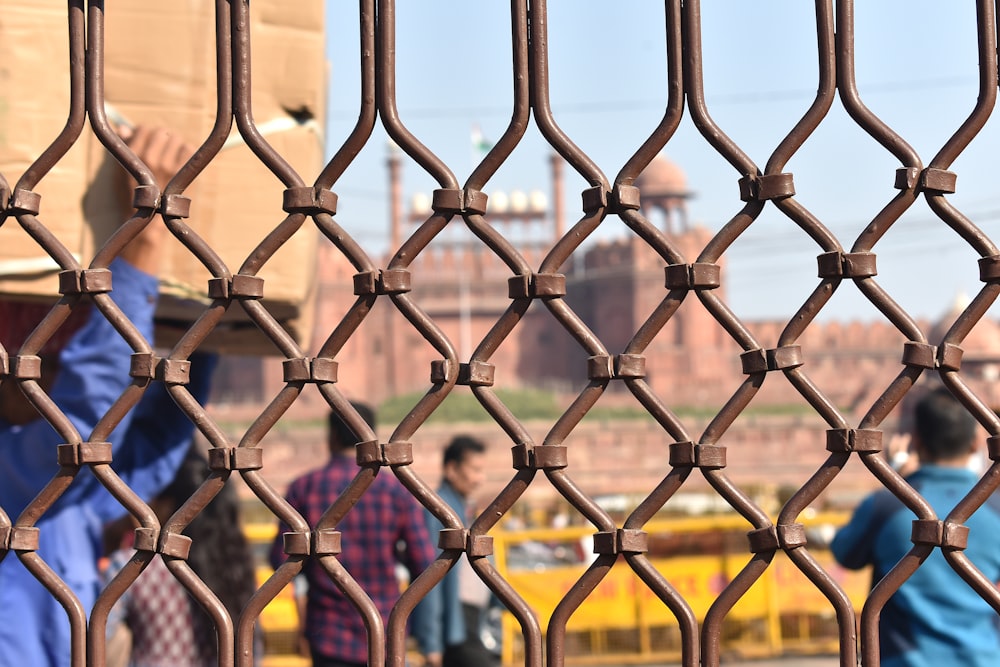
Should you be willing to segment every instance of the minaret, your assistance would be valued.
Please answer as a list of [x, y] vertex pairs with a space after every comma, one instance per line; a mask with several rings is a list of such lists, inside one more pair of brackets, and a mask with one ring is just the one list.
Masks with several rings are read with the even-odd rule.
[[561, 156], [556, 153], [552, 153], [550, 157], [551, 173], [552, 201], [552, 210], [555, 240], [558, 241], [565, 233], [564, 189], [563, 176], [563, 161]]
[[387, 146], [388, 152], [386, 163], [388, 168], [390, 209], [390, 251], [395, 254], [402, 242], [403, 192], [402, 193], [401, 160], [400, 150], [396, 144], [390, 141]]

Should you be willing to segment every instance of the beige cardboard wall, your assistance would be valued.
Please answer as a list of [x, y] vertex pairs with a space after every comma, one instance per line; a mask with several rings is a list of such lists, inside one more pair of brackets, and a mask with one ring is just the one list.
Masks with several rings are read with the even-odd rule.
[[[213, 3], [191, 0], [154, 3], [143, 0], [117, 0], [106, 8], [106, 93], [109, 104], [132, 123], [170, 126], [196, 146], [204, 140], [214, 123], [216, 74]], [[319, 121], [294, 126], [289, 112], [322, 120], [325, 91], [323, 4], [320, 0], [255, 0], [251, 7], [253, 110], [258, 126], [284, 128], [266, 136], [269, 143], [310, 183], [321, 168], [322, 140]], [[0, 14], [0, 170], [11, 186], [60, 131], [65, 121], [69, 100], [65, 0], [11, 0]], [[263, 237], [286, 217], [280, 206], [284, 187], [244, 144], [238, 144], [219, 155], [188, 191], [193, 203], [188, 224], [212, 246], [234, 273]], [[43, 196], [39, 218], [86, 264], [95, 248], [124, 218], [115, 205], [114, 173], [118, 168], [87, 127], [77, 145], [36, 190]], [[259, 273], [265, 280], [265, 306], [301, 340], [308, 335], [315, 268], [317, 234], [309, 222]], [[42, 298], [55, 296], [58, 286], [54, 272], [46, 272], [44, 253], [11, 219], [0, 230], [0, 295]], [[202, 309], [210, 273], [178, 242], [172, 242], [161, 278], [163, 301], [159, 316], [165, 325], [192, 321]], [[276, 350], [256, 332], [236, 303], [227, 316], [228, 327], [213, 338], [213, 347], [227, 351], [268, 353]], [[170, 343], [183, 328], [160, 326], [161, 343]]]

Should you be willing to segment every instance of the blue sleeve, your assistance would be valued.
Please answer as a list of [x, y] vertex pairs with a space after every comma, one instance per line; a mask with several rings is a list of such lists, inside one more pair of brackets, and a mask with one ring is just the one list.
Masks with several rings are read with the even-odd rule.
[[[163, 382], [155, 382], [147, 390], [133, 412], [132, 420], [116, 451], [112, 467], [135, 493], [147, 503], [172, 481], [180, 464], [191, 445], [195, 423], [176, 405]], [[217, 355], [199, 353], [192, 355], [190, 377], [187, 389], [198, 403], [204, 405], [209, 395], [212, 374], [217, 364]], [[94, 501], [95, 510], [104, 521], [112, 520], [123, 513], [123, 508], [107, 491], [100, 491]]]
[[875, 539], [881, 524], [875, 517], [876, 495], [872, 494], [865, 499], [858, 507], [847, 524], [837, 532], [830, 546], [832, 552], [838, 563], [849, 569], [861, 569], [873, 562], [874, 558]]
[[[416, 640], [421, 652], [425, 655], [433, 653], [443, 653], [444, 647], [444, 633], [443, 622], [445, 599], [443, 581], [431, 589], [420, 603], [415, 607], [412, 617], [412, 633]], [[437, 536], [444, 526], [440, 520], [425, 508], [424, 513], [425, 522], [429, 535]]]
[[[87, 323], [71, 339], [60, 355], [60, 368], [51, 391], [51, 398], [69, 418], [73, 420], [84, 439], [132, 381], [130, 374], [132, 349], [98, 308], [94, 307]], [[153, 316], [157, 301], [158, 283], [156, 278], [137, 269], [121, 259], [112, 262], [113, 289], [111, 298], [147, 341], [153, 341]]]
[[[84, 440], [88, 439], [93, 429], [130, 383], [131, 348], [97, 307], [93, 307], [86, 323], [73, 335], [60, 355], [60, 367], [49, 393], [53, 401], [72, 423]], [[20, 427], [6, 427], [0, 450], [0, 484], [5, 510], [18, 514], [58, 472], [56, 448], [63, 440], [48, 422], [40, 418]], [[153, 316], [158, 288], [157, 279], [133, 267], [123, 260], [117, 259], [110, 264], [113, 278], [112, 299], [146, 339], [151, 341]], [[60, 499], [60, 503], [76, 502], [93, 487], [93, 478], [72, 485]], [[130, 417], [126, 416], [116, 433], [123, 432]], [[118, 438], [113, 436], [112, 443], [117, 444]]]

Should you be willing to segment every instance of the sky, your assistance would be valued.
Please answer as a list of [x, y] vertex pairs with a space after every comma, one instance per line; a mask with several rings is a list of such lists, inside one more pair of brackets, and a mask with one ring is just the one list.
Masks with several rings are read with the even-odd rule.
[[[564, 131], [611, 179], [662, 119], [666, 98], [665, 24], [663, 3], [647, 0], [549, 2], [550, 94], [555, 120]], [[509, 122], [512, 96], [509, 2], [443, 0], [397, 3], [397, 91], [399, 116], [408, 129], [451, 167], [461, 182], [470, 174], [473, 158], [469, 133], [478, 125], [487, 139], [499, 138]], [[919, 152], [925, 166], [971, 112], [978, 96], [975, 7], [971, 1], [881, 0], [856, 3], [857, 83], [863, 102]], [[811, 104], [818, 82], [814, 4], [805, 0], [705, 0], [702, 7], [705, 90], [709, 112], [718, 125], [760, 166]], [[845, 250], [896, 192], [892, 185], [899, 162], [852, 121], [838, 99], [819, 129], [785, 167], [795, 175], [796, 198], [837, 236]], [[980, 288], [975, 252], [919, 200], [876, 246], [880, 283], [912, 316], [935, 319], [947, 312], [960, 295], [973, 296]], [[815, 256], [822, 250], [770, 203], [757, 221], [724, 255], [729, 304], [744, 319], [789, 318], [818, 284]], [[685, 170], [694, 198], [688, 203], [689, 219], [716, 232], [741, 209], [737, 171], [702, 138], [686, 109], [682, 124], [663, 152]], [[385, 133], [380, 124], [366, 147], [333, 189], [340, 195], [337, 220], [375, 256], [387, 248], [388, 216]], [[358, 114], [359, 72], [357, 2], [327, 2], [327, 23], [330, 70], [327, 140], [331, 152], [352, 130]], [[1000, 119], [994, 118], [951, 168], [958, 174], [957, 192], [948, 199], [992, 238], [1000, 234], [1000, 205], [991, 158], [1000, 136]], [[485, 188], [486, 192], [539, 189], [549, 193], [548, 146], [534, 122], [514, 154]], [[844, 282], [821, 314], [821, 319], [872, 319], [881, 317], [850, 282]], [[414, 161], [404, 161], [404, 187], [407, 197], [438, 187]], [[581, 216], [579, 194], [588, 184], [568, 169], [566, 205], [570, 224]], [[614, 215], [603, 222], [592, 240], [631, 234]]]

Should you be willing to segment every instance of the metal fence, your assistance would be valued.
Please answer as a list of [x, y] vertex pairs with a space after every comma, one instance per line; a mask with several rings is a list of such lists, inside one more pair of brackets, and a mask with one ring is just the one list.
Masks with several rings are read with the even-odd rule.
[[[361, 84], [358, 124], [319, 175], [295, 173], [255, 127], [250, 98], [250, 36], [242, 28], [251, 9], [247, 0], [216, 0], [219, 110], [215, 131], [161, 193], [147, 167], [116, 137], [105, 115], [102, 83], [104, 2], [68, 1], [72, 99], [66, 128], [24, 174], [0, 174], [0, 222], [21, 225], [60, 266], [63, 298], [20, 350], [3, 351], [4, 381], [15, 382], [65, 440], [57, 455], [61, 471], [19, 517], [0, 512], [0, 558], [19, 558], [65, 608], [73, 633], [72, 665], [104, 664], [104, 627], [112, 604], [150, 561], [160, 556], [216, 621], [221, 664], [252, 665], [253, 625], [264, 605], [295, 577], [308, 559], [317, 559], [368, 620], [370, 664], [404, 665], [407, 620], [417, 602], [464, 557], [521, 624], [525, 665], [564, 664], [567, 620], [613, 568], [631, 568], [673, 615], [680, 629], [683, 665], [719, 665], [721, 628], [729, 612], [782, 550], [827, 598], [839, 624], [841, 665], [878, 664], [878, 617], [888, 598], [937, 547], [978, 593], [1000, 611], [1000, 594], [964, 555], [967, 520], [1000, 484], [996, 464], [946, 517], [941, 517], [886, 463], [880, 426], [923, 373], [937, 374], [989, 432], [989, 458], [1000, 458], [1000, 420], [962, 381], [962, 342], [1000, 294], [1000, 250], [948, 200], [957, 176], [949, 169], [993, 113], [997, 87], [996, 27], [993, 2], [977, 0], [980, 95], [974, 111], [926, 166], [907, 142], [863, 103], [855, 82], [853, 0], [815, 0], [819, 85], [813, 104], [761, 167], [714, 122], [704, 95], [700, 2], [665, 1], [667, 100], [662, 121], [612, 180], [562, 131], [550, 108], [546, 1], [510, 0], [514, 101], [508, 129], [464, 183], [409, 130], [396, 107], [395, 0], [360, 0]], [[916, 514], [912, 550], [875, 589], [858, 617], [844, 592], [814, 558], [798, 518], [855, 456]], [[438, 560], [403, 593], [386, 628], [371, 601], [338, 562], [340, 536], [334, 527], [379, 474], [393, 474], [444, 523]], [[773, 518], [727, 477], [725, 434], [770, 375], [782, 374], [828, 424], [827, 460]], [[556, 608], [547, 627], [492, 565], [490, 532], [541, 474], [594, 526], [594, 562]], [[288, 558], [237, 619], [231, 619], [186, 565], [183, 529], [234, 472], [293, 531], [284, 536]], [[941, 340], [933, 341], [876, 281], [876, 244], [903, 213], [921, 199], [976, 252], [983, 287]], [[823, 121], [838, 95], [851, 118], [899, 161], [894, 194], [848, 247], [796, 199], [794, 181], [784, 167]], [[153, 382], [162, 382], [211, 444], [212, 478], [165, 527], [112, 471], [106, 437]], [[644, 527], [696, 471], [750, 524], [746, 564], [718, 596], [701, 624], [665, 573], [650, 564]], [[166, 358], [160, 359], [107, 295], [109, 262], [158, 213], [175, 236], [212, 271], [209, 308]], [[852, 284], [905, 336], [901, 371], [855, 425], [810, 380], [798, 339], [842, 283]], [[768, 206], [775, 208], [817, 244], [819, 282], [771, 348], [756, 339], [714, 290], [720, 285], [720, 258]], [[38, 523], [82, 468], [87, 466], [139, 521], [136, 559], [100, 597], [91, 616], [37, 554]], [[567, 304], [563, 266], [608, 217], [617, 217], [661, 256], [665, 269], [663, 300], [623, 350], [608, 350]], [[736, 169], [742, 206], [696, 257], [686, 257], [641, 212], [636, 177], [670, 141], [686, 111], [711, 147]], [[268, 482], [262, 464], [262, 439], [310, 383], [362, 438], [357, 478], [316, 525], [308, 525]], [[412, 470], [421, 426], [452, 391], [471, 391], [510, 438], [514, 457], [510, 482], [468, 528]], [[573, 479], [572, 431], [612, 383], [622, 383], [661, 426], [670, 453], [649, 452], [649, 465], [662, 466], [663, 480], [625, 521], [617, 524]], [[425, 394], [382, 444], [337, 388], [337, 356], [377, 301], [388, 301], [439, 354]], [[702, 433], [694, 434], [646, 384], [644, 350], [685, 299], [697, 299], [740, 346], [744, 380]], [[510, 307], [466, 360], [411, 294], [411, 264], [447, 225], [464, 225], [510, 268]], [[186, 223], [186, 190], [218, 153], [234, 122], [243, 139], [286, 189], [281, 208], [288, 214], [240, 268], [226, 266]], [[244, 309], [283, 354], [285, 387], [238, 442], [230, 442], [185, 387], [188, 358], [228, 309]], [[590, 186], [582, 192], [583, 215], [534, 267], [490, 224], [486, 192], [490, 179], [527, 133], [529, 122]], [[437, 183], [431, 213], [381, 267], [335, 220], [338, 181], [369, 141], [376, 123]], [[92, 131], [137, 181], [134, 217], [93, 257], [78, 263], [46, 227], [34, 190], [84, 131]], [[78, 302], [91, 301], [132, 346], [132, 384], [89, 435], [78, 433], [38, 384], [39, 351]], [[569, 408], [538, 442], [494, 394], [492, 355], [536, 300], [575, 338], [591, 379]], [[256, 274], [287, 239], [312, 224], [355, 266], [355, 303], [310, 358], [257, 300], [267, 288]]]

